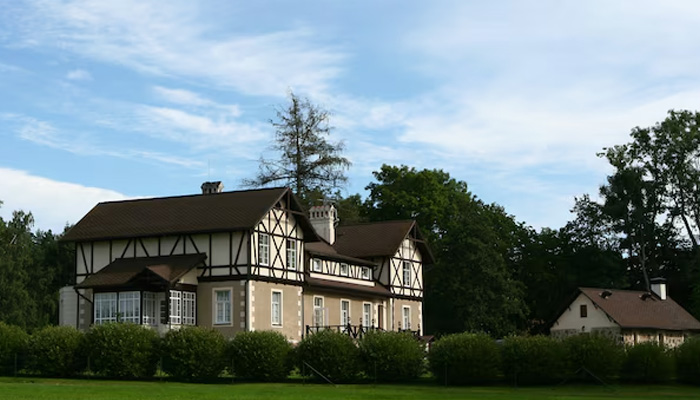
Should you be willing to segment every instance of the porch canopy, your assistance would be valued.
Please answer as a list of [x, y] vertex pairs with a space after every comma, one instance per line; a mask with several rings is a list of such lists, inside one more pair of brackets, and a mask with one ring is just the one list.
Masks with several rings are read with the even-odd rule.
[[194, 268], [203, 264], [206, 258], [206, 253], [195, 254], [131, 258], [121, 258], [117, 259], [96, 273], [88, 277], [74, 287], [83, 289], [137, 289], [146, 290], [155, 289], [162, 290], [172, 285]]

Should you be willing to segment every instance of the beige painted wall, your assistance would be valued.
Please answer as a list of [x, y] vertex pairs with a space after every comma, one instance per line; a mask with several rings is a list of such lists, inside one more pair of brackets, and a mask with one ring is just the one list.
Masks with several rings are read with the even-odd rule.
[[[583, 294], [579, 295], [556, 321], [551, 328], [552, 335], [557, 336], [556, 331], [563, 331], [592, 332], [593, 329], [610, 328], [615, 328], [619, 329], [619, 326], [606, 315], [601, 309], [597, 308], [591, 300]], [[580, 305], [587, 305], [587, 317], [580, 317]]]
[[[246, 291], [245, 280], [239, 281], [211, 282], [200, 282], [197, 289], [197, 325], [205, 327], [211, 327], [219, 331], [226, 337], [232, 337], [235, 333], [246, 330]], [[232, 291], [232, 323], [227, 325], [220, 325], [214, 324], [215, 301], [214, 294], [214, 289], [225, 289], [229, 287]]]
[[403, 314], [402, 314], [404, 306], [410, 308], [410, 329], [414, 331], [420, 330], [421, 335], [423, 330], [422, 315], [422, 303], [418, 301], [399, 299], [395, 299], [393, 309], [394, 310], [393, 317], [393, 330], [403, 329], [407, 329], [407, 327], [403, 326]]
[[[341, 300], [348, 300], [350, 303], [350, 321], [352, 325], [360, 325], [363, 317], [363, 305], [366, 303], [371, 304], [371, 312], [370, 325], [377, 327], [379, 322], [378, 315], [379, 305], [384, 305], [385, 311], [388, 306], [388, 300], [382, 299], [362, 298], [364, 297], [306, 291], [304, 293], [304, 330], [306, 325], [310, 326], [314, 325], [313, 312], [313, 301], [314, 297], [322, 297], [324, 300], [324, 307], [327, 311], [324, 314], [324, 325], [341, 325]], [[387, 321], [385, 316], [383, 321]]]
[[[252, 293], [251, 299], [253, 307], [251, 311], [251, 318], [252, 330], [269, 330], [279, 332], [286, 336], [289, 341], [296, 342], [301, 340], [302, 332], [302, 321], [301, 317], [302, 309], [302, 290], [301, 286], [288, 285], [258, 281], [251, 281]], [[273, 325], [271, 320], [272, 294], [273, 291], [282, 291], [282, 322], [281, 326]]]

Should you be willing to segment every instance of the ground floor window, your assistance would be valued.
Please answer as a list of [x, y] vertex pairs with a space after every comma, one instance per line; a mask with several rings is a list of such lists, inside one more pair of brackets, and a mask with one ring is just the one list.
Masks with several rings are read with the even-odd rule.
[[282, 326], [282, 291], [272, 291], [271, 306], [271, 321], [272, 325], [277, 326]]
[[410, 324], [411, 318], [411, 310], [410, 306], [403, 306], [402, 311], [402, 328], [405, 329], [410, 329], [411, 327], [411, 322]]
[[104, 323], [117, 321], [118, 309], [117, 293], [96, 293], [94, 296], [94, 323], [99, 325]]
[[314, 324], [316, 326], [325, 326], [324, 309], [324, 298], [316, 296], [313, 298], [313, 308], [314, 314], [313, 312]]
[[140, 324], [141, 312], [140, 292], [136, 291], [129, 292], [122, 292], [118, 293], [119, 301], [119, 321], [131, 323]]
[[221, 290], [214, 290], [214, 297], [215, 305], [214, 303], [215, 313], [215, 324], [232, 324], [232, 309], [231, 305], [232, 297], [232, 293], [231, 289], [223, 289]]
[[182, 312], [182, 323], [186, 325], [195, 325], [196, 321], [196, 294], [192, 292], [182, 292], [182, 299], [183, 303]]
[[372, 322], [372, 304], [370, 303], [363, 303], [363, 314], [362, 323], [363, 327], [368, 328], [371, 326]]
[[173, 290], [170, 290], [170, 324], [176, 325], [181, 324], [182, 302], [182, 292]]
[[347, 300], [341, 300], [340, 304], [341, 306], [341, 319], [340, 323], [344, 326], [350, 323], [350, 302]]
[[156, 305], [156, 293], [150, 292], [143, 292], [143, 324], [150, 325], [158, 325], [158, 309]]
[[[153, 292], [128, 291], [122, 292], [94, 293], [94, 323], [98, 325], [109, 322], [124, 322], [148, 325], [158, 325], [160, 313], [158, 305], [158, 296], [161, 300], [166, 296]], [[194, 325], [196, 321], [196, 293], [171, 290], [169, 294], [170, 307], [169, 320], [171, 324], [181, 324]], [[164, 313], [164, 317], [169, 315]]]

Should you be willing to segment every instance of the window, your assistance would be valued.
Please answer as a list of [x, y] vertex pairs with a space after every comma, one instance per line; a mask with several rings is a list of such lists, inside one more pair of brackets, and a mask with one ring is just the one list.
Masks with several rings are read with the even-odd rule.
[[231, 289], [226, 289], [224, 290], [214, 290], [215, 310], [215, 324], [231, 324], [231, 316], [232, 312], [231, 307]]
[[118, 308], [119, 316], [118, 320], [121, 322], [126, 322], [140, 324], [140, 292], [136, 291], [130, 292], [122, 292], [118, 294], [119, 300], [119, 304]]
[[313, 297], [313, 316], [314, 320], [313, 321], [315, 326], [321, 326], [325, 325], [324, 310], [324, 297]]
[[411, 272], [411, 263], [407, 261], [403, 261], [403, 286], [410, 286]]
[[272, 291], [272, 295], [271, 318], [271, 322], [273, 326], [282, 326], [282, 291]]
[[341, 263], [340, 266], [340, 275], [343, 276], [348, 276], [349, 274], [349, 268], [348, 264], [344, 263]]
[[143, 292], [143, 324], [152, 325], [157, 325], [158, 321], [158, 315], [156, 305], [156, 294], [152, 292]]
[[313, 259], [313, 271], [316, 272], [322, 272], [322, 261], [319, 259]]
[[410, 324], [411, 318], [411, 310], [410, 306], [403, 306], [402, 311], [402, 325], [403, 329], [410, 329], [411, 327], [411, 322]]
[[348, 325], [350, 322], [350, 302], [347, 300], [341, 300], [341, 322], [340, 320], [342, 326]]
[[258, 250], [258, 254], [259, 264], [265, 266], [269, 265], [269, 250], [270, 246], [269, 241], [269, 234], [260, 233], [259, 236]]
[[181, 324], [182, 320], [181, 318], [182, 312], [182, 292], [180, 291], [170, 290], [170, 324], [175, 324], [173, 325]]
[[189, 325], [195, 325], [196, 321], [196, 293], [192, 292], [182, 292], [182, 324]]
[[362, 279], [369, 280], [371, 280], [371, 269], [368, 267], [362, 267]]
[[363, 303], [363, 314], [362, 323], [363, 327], [368, 328], [372, 325], [372, 307], [371, 303]]
[[94, 296], [94, 323], [98, 325], [104, 323], [117, 321], [117, 293], [96, 293]]
[[582, 318], [586, 318], [587, 316], [587, 305], [583, 304], [584, 305], [580, 305], [580, 317]]
[[287, 257], [287, 265], [290, 270], [297, 270], [297, 244], [296, 240], [292, 239], [287, 239], [286, 243]]

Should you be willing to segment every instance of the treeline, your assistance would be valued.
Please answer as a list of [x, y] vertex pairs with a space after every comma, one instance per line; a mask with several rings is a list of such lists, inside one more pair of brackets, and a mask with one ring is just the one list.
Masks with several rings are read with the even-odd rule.
[[115, 323], [94, 326], [84, 333], [72, 327], [47, 327], [28, 335], [19, 328], [0, 323], [0, 375], [38, 375], [51, 377], [96, 376], [107, 378], [166, 378], [188, 381], [212, 381], [224, 376], [249, 381], [277, 382], [287, 380], [291, 374], [334, 383], [363, 382], [411, 382], [429, 376], [435, 383], [449, 385], [475, 385], [499, 383], [518, 385], [538, 385], [558, 383], [568, 379], [649, 383], [665, 383], [675, 380], [693, 384], [700, 384], [700, 338], [690, 339], [674, 350], [652, 342], [625, 347], [611, 337], [587, 334], [571, 336], [561, 341], [545, 336], [508, 336], [500, 343], [484, 333], [464, 333], [447, 335], [433, 342], [428, 353], [425, 344], [410, 333], [377, 331], [368, 333], [356, 340], [343, 333], [327, 330], [307, 336], [295, 347], [279, 332], [267, 331], [240, 332], [231, 340], [226, 340], [219, 331], [195, 326], [170, 331], [162, 338], [153, 330], [135, 324]]

